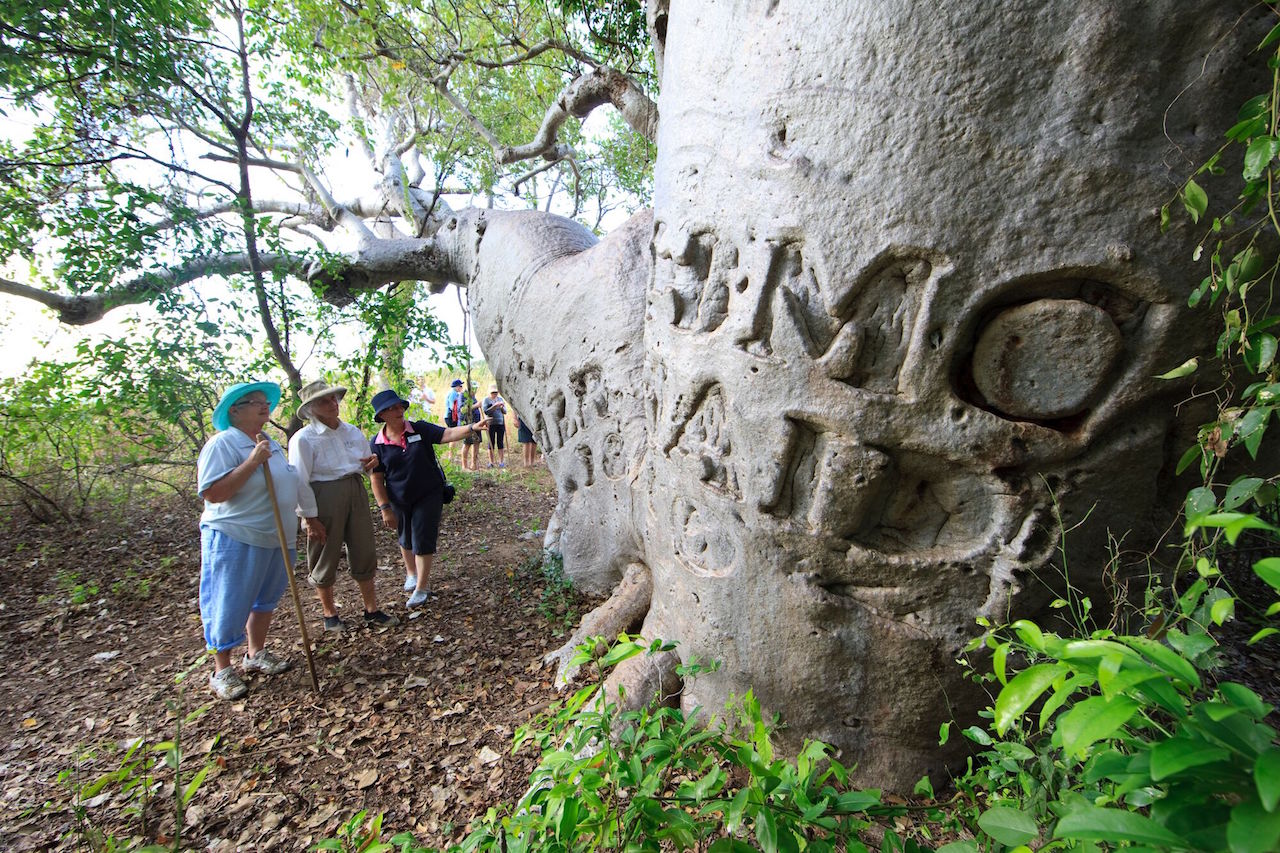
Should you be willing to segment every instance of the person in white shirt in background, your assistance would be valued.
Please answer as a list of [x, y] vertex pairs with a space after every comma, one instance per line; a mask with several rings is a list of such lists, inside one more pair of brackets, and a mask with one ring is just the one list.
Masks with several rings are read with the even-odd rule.
[[410, 402], [420, 407], [423, 416], [416, 419], [431, 420], [432, 410], [436, 402], [436, 396], [433, 390], [426, 386], [426, 379], [419, 380], [420, 386], [414, 387], [409, 394]]
[[363, 476], [376, 464], [376, 458], [369, 453], [368, 442], [359, 429], [339, 419], [339, 404], [346, 392], [345, 386], [331, 386], [322, 380], [308, 384], [299, 392], [302, 403], [297, 412], [299, 418], [310, 421], [289, 442], [289, 462], [298, 469], [298, 514], [307, 529], [307, 563], [323, 612], [325, 631], [341, 632], [347, 627], [336, 611], [333, 590], [342, 549], [346, 544], [348, 567], [359, 588], [364, 607], [363, 622], [371, 627], [394, 627], [400, 620], [378, 608], [375, 584], [377, 561], [374, 530]]

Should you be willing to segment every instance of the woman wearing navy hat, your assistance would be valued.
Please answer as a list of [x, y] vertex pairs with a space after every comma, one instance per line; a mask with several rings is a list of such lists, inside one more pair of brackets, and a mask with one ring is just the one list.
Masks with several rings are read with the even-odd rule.
[[444, 477], [432, 445], [454, 442], [487, 428], [487, 420], [445, 428], [427, 421], [407, 421], [404, 415], [410, 404], [395, 391], [387, 390], [375, 395], [372, 402], [376, 420], [384, 425], [370, 441], [370, 448], [379, 459], [371, 474], [371, 486], [386, 528], [397, 530], [400, 547], [407, 566], [412, 565], [416, 568], [416, 584], [406, 606], [413, 608], [426, 604], [429, 596], [429, 578], [435, 554], [443, 502]]
[[[257, 473], [262, 464], [268, 464], [274, 484], [279, 517], [284, 518], [297, 506], [297, 480], [283, 448], [260, 433], [281, 396], [281, 387], [268, 381], [236, 384], [224, 392], [211, 417], [217, 431], [202, 448], [197, 466], [198, 492], [206, 504], [200, 520], [202, 561], [200, 584], [200, 607], [206, 645], [214, 653], [216, 670], [209, 680], [211, 690], [221, 699], [240, 699], [249, 689], [232, 666], [231, 649], [247, 642], [247, 652], [242, 659], [242, 669], [272, 675], [286, 671], [292, 664], [264, 647], [275, 609], [288, 581], [276, 526], [277, 510], [272, 507], [265, 476]], [[292, 557], [297, 524], [285, 528]]]

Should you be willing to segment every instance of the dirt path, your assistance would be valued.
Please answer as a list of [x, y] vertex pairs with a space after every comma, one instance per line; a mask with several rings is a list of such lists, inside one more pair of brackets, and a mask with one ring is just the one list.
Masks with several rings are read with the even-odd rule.
[[[174, 679], [200, 657], [198, 505], [175, 499], [65, 531], [13, 521], [0, 544], [0, 641], [4, 653], [0, 693], [0, 836], [10, 850], [70, 849], [95, 828], [126, 838], [164, 840], [174, 833], [171, 770], [143, 771], [160, 753], [121, 776], [144, 785], [109, 784], [76, 799], [72, 791], [123, 767], [124, 747], [141, 736], [152, 744], [175, 736], [177, 715], [204, 710], [182, 729], [184, 781], [208, 762], [213, 767], [191, 801], [183, 838], [194, 849], [300, 850], [331, 835], [358, 809], [385, 813], [384, 827], [415, 832], [419, 842], [438, 846], [461, 837], [470, 818], [488, 806], [518, 798], [535, 757], [531, 749], [510, 755], [513, 730], [555, 698], [541, 655], [564, 642], [566, 614], [543, 601], [543, 577], [529, 559], [540, 552], [541, 533], [554, 505], [554, 488], [544, 468], [530, 474], [483, 474], [446, 512], [433, 586], [438, 596], [425, 613], [394, 629], [325, 636], [310, 588], [302, 588], [322, 691], [313, 694], [288, 593], [271, 630], [272, 647], [293, 657], [295, 669], [274, 679], [252, 678], [246, 700], [219, 703], [206, 690], [208, 663], [194, 671], [184, 690]], [[380, 536], [379, 596], [403, 619], [402, 570], [391, 533]], [[359, 622], [359, 596], [352, 581], [342, 577], [336, 589], [350, 621]]]

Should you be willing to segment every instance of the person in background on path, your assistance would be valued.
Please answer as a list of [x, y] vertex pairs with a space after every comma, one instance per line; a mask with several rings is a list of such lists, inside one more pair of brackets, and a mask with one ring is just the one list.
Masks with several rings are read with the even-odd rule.
[[369, 453], [368, 442], [358, 428], [339, 419], [339, 405], [347, 389], [319, 380], [302, 387], [297, 416], [310, 422], [294, 434], [289, 444], [289, 462], [297, 469], [298, 485], [297, 513], [307, 529], [307, 564], [322, 610], [325, 631], [342, 632], [347, 627], [336, 610], [333, 588], [344, 544], [347, 552], [348, 568], [359, 589], [363, 604], [363, 622], [370, 627], [393, 627], [399, 624], [398, 618], [379, 609], [375, 585], [377, 561], [375, 537], [363, 475], [376, 464], [376, 457]]
[[536, 463], [536, 446], [531, 428], [513, 409], [512, 414], [516, 424], [518, 441], [522, 449], [522, 465], [526, 468], [534, 467]]
[[497, 386], [490, 386], [489, 395], [481, 402], [482, 412], [482, 417], [489, 421], [488, 432], [489, 439], [488, 448], [490, 460], [488, 468], [495, 468], [495, 448], [496, 450], [496, 467], [505, 469], [505, 440], [506, 428], [504, 414], [506, 410], [506, 402], [500, 397]]
[[409, 403], [392, 390], [384, 390], [372, 399], [376, 420], [384, 425], [369, 442], [369, 447], [378, 458], [371, 476], [371, 484], [385, 527], [397, 530], [400, 547], [407, 566], [412, 562], [416, 571], [416, 583], [406, 607], [413, 608], [426, 605], [429, 595], [430, 574], [436, 549], [443, 504], [444, 477], [432, 445], [454, 442], [487, 427], [485, 421], [446, 428], [426, 421], [408, 421], [403, 417]]
[[[463, 454], [464, 458], [463, 465], [468, 470], [479, 471], [479, 450], [482, 440], [482, 435], [478, 432], [469, 432], [464, 439]], [[475, 395], [479, 384], [473, 381], [471, 385], [470, 392], [463, 400], [463, 410], [466, 414], [460, 418], [459, 426], [482, 421], [481, 409]]]
[[[462, 415], [465, 411], [465, 399], [462, 390], [464, 382], [456, 377], [451, 383], [451, 389], [445, 400], [445, 412], [444, 419], [446, 427], [450, 428], [458, 426]], [[455, 452], [456, 448], [451, 446], [449, 450], [449, 459], [452, 465], [456, 461]], [[464, 446], [464, 468], [466, 460], [466, 452]]]
[[426, 377], [419, 379], [419, 384], [410, 390], [409, 397], [411, 403], [420, 407], [423, 419], [430, 420], [432, 416], [432, 410], [436, 402], [436, 396], [433, 390], [426, 386]]
[[[288, 581], [276, 524], [277, 512], [282, 519], [297, 504], [297, 479], [282, 447], [261, 433], [282, 394], [279, 386], [268, 381], [234, 384], [221, 397], [211, 417], [216, 432], [201, 449], [197, 465], [197, 491], [206, 503], [200, 522], [201, 542], [200, 610], [206, 647], [214, 652], [215, 670], [209, 681], [211, 691], [221, 699], [234, 700], [246, 695], [248, 688], [232, 666], [231, 649], [247, 643], [242, 669], [274, 676], [291, 668], [291, 663], [264, 648], [275, 609]], [[257, 474], [264, 463], [270, 467], [277, 505], [271, 505], [265, 474]], [[284, 527], [292, 560], [297, 524]]]

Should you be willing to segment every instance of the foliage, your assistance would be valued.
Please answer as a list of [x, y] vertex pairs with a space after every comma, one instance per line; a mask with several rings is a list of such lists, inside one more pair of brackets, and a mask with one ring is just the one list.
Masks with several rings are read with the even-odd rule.
[[[1234, 598], [1207, 583], [1219, 574], [1207, 560], [1199, 563], [1199, 579], [1157, 616], [1149, 633], [1118, 633], [1106, 629], [1064, 638], [1024, 619], [985, 634], [968, 649], [989, 648], [999, 690], [992, 713], [993, 735], [975, 726], [964, 735], [988, 749], [959, 785], [972, 797], [982, 790], [992, 805], [977, 822], [995, 840], [1007, 845], [1027, 843], [1038, 834], [1037, 821], [1048, 823], [1065, 850], [1097, 842], [1125, 842], [1157, 849], [1200, 851], [1268, 851], [1280, 843], [1280, 746], [1275, 728], [1264, 721], [1275, 710], [1245, 685], [1225, 681], [1215, 684], [1208, 678], [1215, 643], [1208, 629], [1225, 621]], [[1270, 566], [1275, 559], [1261, 561], [1255, 569], [1280, 595], [1280, 577]], [[1022, 670], [1011, 676], [1007, 667], [1013, 661], [1024, 661]], [[1005, 834], [991, 831], [998, 814]], [[1025, 831], [1009, 830], [1013, 815]]]
[[[183, 728], [209, 711], [208, 705], [184, 713], [185, 690], [180, 688], [176, 698], [165, 700], [166, 710], [172, 715], [174, 728], [173, 738], [153, 743], [144, 735], [121, 747], [122, 755], [109, 761], [116, 766], [90, 781], [82, 781], [80, 767], [65, 769], [58, 774], [58, 783], [71, 792], [73, 825], [67, 837], [73, 837], [90, 849], [104, 851], [135, 850], [139, 853], [159, 853], [166, 850], [179, 851], [184, 849], [182, 836], [185, 811], [216, 764], [209, 759], [189, 778], [184, 777]], [[149, 806], [161, 792], [163, 786], [158, 774], [164, 767], [172, 774], [171, 791], [172, 796], [173, 832], [164, 842], [139, 846], [114, 836], [95, 824], [90, 815], [90, 807], [109, 799], [123, 800], [118, 813], [125, 818], [139, 821], [139, 837], [146, 838], [158, 832], [158, 828], [150, 823]], [[207, 655], [201, 655], [175, 679], [180, 684], [194, 671], [205, 665]], [[87, 750], [82, 757], [83, 761], [97, 760], [98, 750]]]
[[537, 611], [542, 618], [555, 625], [561, 630], [566, 630], [577, 624], [581, 614], [581, 598], [570, 577], [565, 574], [562, 555], [546, 550], [531, 555], [508, 576], [541, 587]]
[[[543, 755], [524, 797], [511, 807], [489, 809], [460, 844], [448, 848], [459, 853], [478, 851], [705, 850], [721, 853], [751, 850], [868, 851], [859, 835], [876, 821], [902, 814], [903, 808], [885, 804], [879, 791], [849, 789], [846, 770], [821, 742], [807, 742], [794, 762], [776, 756], [771, 734], [777, 721], [767, 720], [750, 692], [723, 717], [708, 721], [687, 718], [677, 709], [651, 703], [638, 710], [624, 711], [603, 697], [604, 674], [614, 666], [636, 655], [670, 653], [673, 645], [620, 634], [615, 643], [596, 636], [579, 647], [575, 664], [594, 664], [596, 679], [516, 733], [514, 750], [527, 743], [538, 745]], [[342, 838], [326, 840], [315, 849], [424, 851], [407, 832], [382, 841], [378, 825], [362, 833], [363, 812], [345, 826]], [[882, 850], [914, 851], [922, 848], [886, 829]], [[685, 679], [695, 677], [704, 667], [694, 663], [680, 670]]]

